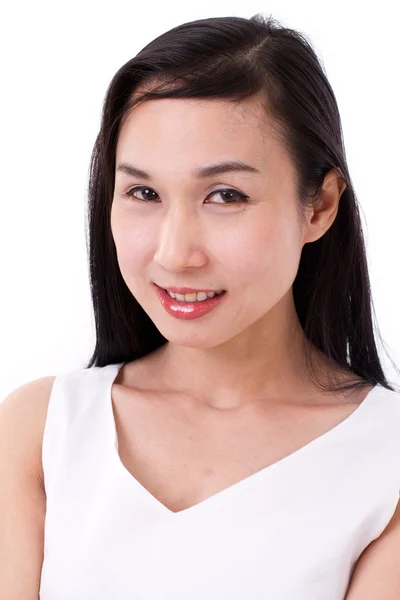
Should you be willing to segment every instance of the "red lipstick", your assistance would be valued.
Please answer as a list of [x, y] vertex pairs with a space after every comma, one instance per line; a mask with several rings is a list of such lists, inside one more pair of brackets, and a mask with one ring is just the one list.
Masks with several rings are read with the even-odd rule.
[[160, 288], [162, 289], [166, 289], [171, 292], [174, 293], [179, 294], [192, 293], [203, 292], [218, 291], [222, 291], [220, 290], [200, 289], [196, 289], [185, 287], [179, 287], [181, 288], [175, 287], [169, 287], [165, 288]]
[[[196, 319], [212, 311], [223, 299], [226, 295], [225, 291], [218, 295], [202, 301], [188, 302], [183, 302], [170, 297], [166, 291], [166, 290], [155, 284], [157, 294], [164, 309], [171, 315], [177, 318], [184, 319]], [[210, 290], [195, 290], [188, 288], [167, 288], [174, 293], [191, 293], [203, 291], [212, 291]]]

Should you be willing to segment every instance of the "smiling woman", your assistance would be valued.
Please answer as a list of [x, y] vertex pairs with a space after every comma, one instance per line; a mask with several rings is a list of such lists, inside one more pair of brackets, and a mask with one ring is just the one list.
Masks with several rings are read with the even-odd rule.
[[[251, 600], [393, 600], [400, 596], [398, 559], [400, 555], [399, 499], [400, 481], [400, 393], [386, 379], [377, 353], [368, 269], [357, 200], [348, 171], [336, 98], [307, 37], [258, 14], [249, 19], [233, 17], [203, 19], [181, 25], [157, 37], [117, 71], [107, 90], [101, 124], [92, 155], [88, 212], [90, 275], [97, 341], [87, 368], [66, 373], [42, 384], [41, 407], [48, 389], [48, 416], [36, 425], [43, 438], [40, 473], [46, 495], [44, 553], [40, 581], [40, 600], [99, 599]], [[10, 526], [9, 546], [7, 598], [17, 589], [13, 574], [20, 565]], [[30, 500], [22, 493], [18, 510], [8, 494], [3, 515], [14, 514], [15, 532]], [[10, 401], [1, 426], [4, 433], [15, 431]], [[19, 457], [10, 432], [3, 437], [8, 458]], [[28, 493], [43, 499], [30, 473]], [[30, 416], [31, 397], [15, 403]], [[3, 489], [13, 489], [7, 466]], [[35, 541], [41, 534], [31, 527]]]

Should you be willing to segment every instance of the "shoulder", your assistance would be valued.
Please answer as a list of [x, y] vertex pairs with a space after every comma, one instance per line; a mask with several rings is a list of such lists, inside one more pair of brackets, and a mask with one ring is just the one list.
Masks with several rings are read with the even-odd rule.
[[11, 392], [0, 404], [0, 414], [2, 419], [13, 418], [13, 416], [29, 416], [33, 417], [45, 409], [46, 411], [51, 392], [56, 376], [46, 376], [28, 382], [23, 384]]
[[43, 483], [41, 453], [43, 434], [50, 395], [55, 377], [48, 376], [24, 384], [16, 389], [0, 402], [0, 586], [0, 598], [38, 598], [40, 578], [44, 547], [44, 528], [46, 508], [46, 497]]
[[45, 428], [50, 408], [50, 401], [53, 389], [58, 385], [57, 393], [67, 393], [72, 406], [86, 396], [86, 393], [108, 376], [109, 369], [103, 367], [76, 368], [65, 371], [57, 375], [51, 375], [42, 377], [23, 384], [11, 392], [4, 400], [0, 401], [0, 441], [2, 454], [19, 457], [21, 468], [38, 477], [44, 489], [44, 478], [42, 456], [42, 452]]
[[[355, 566], [345, 600], [397, 600], [400, 596], [400, 452], [400, 394], [397, 389], [390, 390], [382, 386], [377, 386], [371, 399], [378, 412], [371, 413], [371, 423], [373, 418], [374, 428], [379, 434], [377, 438], [380, 445], [375, 447], [379, 450], [383, 445], [381, 440], [385, 440], [384, 447], [390, 450], [389, 458], [393, 457], [396, 468], [396, 481], [394, 485], [393, 493], [396, 497], [397, 502], [390, 520], [381, 534], [369, 544], [359, 558]], [[392, 476], [393, 470], [386, 466], [381, 472], [386, 476]]]
[[24, 459], [24, 464], [43, 481], [43, 472], [41, 456], [42, 442], [50, 397], [56, 376], [45, 376], [23, 384], [11, 392], [0, 404], [0, 437], [2, 441], [2, 446], [6, 444], [14, 449], [19, 456]]
[[400, 503], [399, 501], [391, 520], [381, 535], [366, 548], [356, 564], [345, 600], [398, 600], [400, 596]]

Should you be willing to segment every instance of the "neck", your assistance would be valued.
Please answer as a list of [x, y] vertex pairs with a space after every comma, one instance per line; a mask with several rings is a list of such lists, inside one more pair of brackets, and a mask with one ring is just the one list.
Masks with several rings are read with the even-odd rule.
[[[157, 372], [164, 387], [169, 390], [190, 395], [200, 403], [219, 409], [237, 409], [260, 399], [274, 399], [287, 398], [304, 392], [308, 386], [304, 374], [304, 342], [311, 345], [305, 337], [290, 294], [288, 301], [267, 314], [262, 320], [255, 323], [248, 329], [235, 338], [213, 348], [188, 347], [168, 342], [157, 352]], [[319, 355], [315, 348], [314, 355]]]

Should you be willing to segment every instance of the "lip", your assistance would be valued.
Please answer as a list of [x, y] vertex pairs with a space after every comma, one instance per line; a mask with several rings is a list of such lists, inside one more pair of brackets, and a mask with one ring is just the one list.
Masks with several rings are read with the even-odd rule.
[[164, 288], [155, 284], [158, 288], [166, 290], [173, 293], [182, 294], [191, 293], [208, 292], [215, 291], [213, 292], [220, 291], [221, 290], [201, 289], [196, 289], [185, 287], [168, 287]]
[[156, 291], [161, 304], [168, 314], [177, 318], [187, 320], [192, 319], [196, 319], [212, 311], [224, 298], [227, 294], [225, 290], [222, 294], [197, 302], [184, 302], [171, 298], [166, 291], [166, 290], [155, 284]]

